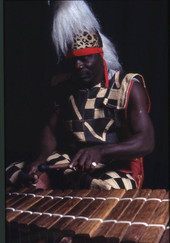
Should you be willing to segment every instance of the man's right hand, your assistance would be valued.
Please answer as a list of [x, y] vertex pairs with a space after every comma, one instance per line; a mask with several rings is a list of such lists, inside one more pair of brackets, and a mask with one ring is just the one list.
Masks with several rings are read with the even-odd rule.
[[23, 175], [22, 173], [22, 179], [21, 177], [22, 182], [28, 186], [29, 185], [36, 184], [41, 174], [42, 173], [38, 170], [38, 166], [43, 163], [41, 160], [37, 160], [29, 164], [27, 164], [27, 166], [25, 168]]

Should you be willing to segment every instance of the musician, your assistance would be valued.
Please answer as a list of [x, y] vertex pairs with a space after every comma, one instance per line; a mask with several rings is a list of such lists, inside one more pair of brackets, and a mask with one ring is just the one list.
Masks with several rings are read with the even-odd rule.
[[[84, 1], [57, 1], [54, 15], [52, 36], [59, 60], [64, 55], [65, 59], [66, 73], [60, 75], [55, 78], [55, 86], [52, 87], [52, 92], [51, 97], [54, 105], [50, 120], [45, 126], [42, 134], [40, 154], [36, 160], [29, 164], [21, 163], [16, 163], [10, 166], [7, 170], [7, 175], [15, 165], [17, 175], [10, 178], [12, 183], [20, 180], [35, 183], [37, 187], [44, 188], [99, 188], [107, 190], [123, 188], [127, 190], [134, 188], [139, 187], [141, 182], [142, 161], [141, 157], [151, 153], [154, 147], [154, 131], [152, 123], [148, 114], [150, 106], [150, 102], [143, 77], [139, 74], [124, 73], [118, 59], [116, 51], [113, 45], [107, 37], [101, 32], [99, 24], [94, 15], [88, 6]], [[67, 168], [55, 170], [49, 169], [44, 172], [42, 168], [41, 164], [56, 165], [61, 165], [68, 164]], [[25, 172], [23, 180], [23, 170]]]

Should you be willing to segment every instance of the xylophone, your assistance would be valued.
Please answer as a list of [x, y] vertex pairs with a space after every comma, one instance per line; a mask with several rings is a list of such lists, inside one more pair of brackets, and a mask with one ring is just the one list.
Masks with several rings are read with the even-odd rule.
[[99, 190], [42, 190], [23, 188], [14, 193], [7, 190], [6, 203], [6, 214], [8, 242], [35, 243], [58, 242], [64, 236], [71, 237], [72, 242], [118, 242], [165, 243], [169, 242], [169, 228], [168, 224], [169, 220], [169, 192], [162, 189], [138, 189], [126, 191], [122, 190], [103, 191]]

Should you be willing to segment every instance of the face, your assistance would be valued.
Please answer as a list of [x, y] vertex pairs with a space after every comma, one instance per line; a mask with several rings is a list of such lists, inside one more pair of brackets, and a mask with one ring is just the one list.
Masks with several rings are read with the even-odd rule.
[[73, 72], [74, 79], [76, 83], [79, 87], [91, 87], [103, 81], [104, 74], [103, 61], [100, 55], [98, 54], [90, 54], [92, 55], [87, 55], [73, 58], [72, 60], [71, 58], [71, 65]]

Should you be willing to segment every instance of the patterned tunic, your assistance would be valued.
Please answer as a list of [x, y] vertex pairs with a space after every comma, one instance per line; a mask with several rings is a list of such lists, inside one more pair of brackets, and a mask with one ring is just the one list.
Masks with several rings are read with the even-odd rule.
[[[125, 131], [126, 117], [128, 102], [132, 86], [136, 79], [141, 83], [146, 90], [144, 79], [140, 74], [128, 74], [124, 76], [119, 72], [115, 72], [109, 83], [109, 87], [105, 88], [103, 82], [96, 85], [89, 89], [79, 89], [74, 87], [71, 80], [67, 80], [58, 84], [53, 89], [53, 95], [56, 105], [56, 109], [61, 111], [60, 116], [63, 129], [59, 127], [58, 134], [62, 136], [56, 140], [59, 141], [58, 151], [53, 153], [47, 160], [48, 164], [64, 163], [70, 161], [75, 154], [80, 148], [103, 144], [113, 144], [119, 142], [128, 136], [126, 130], [126, 134], [122, 132]], [[82, 188], [103, 188], [108, 190], [112, 188], [120, 188], [131, 189], [136, 187], [136, 180], [139, 187], [138, 175], [140, 172], [140, 159], [135, 159], [131, 161], [114, 161], [111, 157], [103, 158], [102, 164], [98, 164], [98, 169], [95, 171], [87, 173], [77, 173], [70, 169], [66, 169], [64, 172], [64, 180], [65, 187], [72, 185]], [[148, 100], [148, 110], [149, 108], [149, 98]]]

